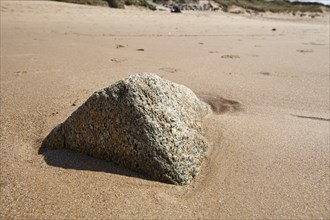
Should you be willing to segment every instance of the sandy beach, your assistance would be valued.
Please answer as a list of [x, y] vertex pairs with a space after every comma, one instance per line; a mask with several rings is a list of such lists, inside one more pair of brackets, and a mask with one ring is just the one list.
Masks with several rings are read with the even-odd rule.
[[[0, 153], [1, 165], [0, 218], [35, 219], [72, 219], [76, 218], [97, 219], [195, 219], [199, 218], [218, 219], [330, 219], [330, 160], [329, 143], [330, 93], [329, 14], [325, 13], [315, 18], [286, 15], [237, 15], [220, 12], [186, 12], [179, 14], [130, 7], [124, 10], [42, 1], [1, 1], [1, 111], [0, 122], [1, 132]], [[42, 141], [57, 124], [62, 122], [96, 90], [110, 85], [120, 79], [139, 72], [150, 72], [190, 88], [201, 98], [213, 106], [216, 111], [204, 118], [203, 126], [209, 147], [201, 172], [191, 185], [178, 186], [152, 181], [141, 175], [107, 162], [66, 150], [52, 150], [43, 155], [37, 153]]]

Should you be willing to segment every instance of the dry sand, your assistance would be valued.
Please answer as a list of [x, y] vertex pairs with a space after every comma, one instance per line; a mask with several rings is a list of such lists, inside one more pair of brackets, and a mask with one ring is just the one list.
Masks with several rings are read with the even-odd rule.
[[[285, 16], [247, 16], [231, 15], [220, 12], [188, 12], [181, 14], [172, 14], [131, 8], [123, 10], [39, 1], [1, 1], [1, 193], [0, 218], [125, 218], [215, 218], [236, 219], [267, 218], [286, 219], [290, 218], [321, 219], [330, 219], [329, 174], [329, 15], [324, 15], [315, 19]], [[65, 150], [55, 150], [45, 155], [38, 155], [38, 149], [42, 140], [55, 125], [64, 120], [97, 89], [107, 86], [119, 79], [135, 72], [153, 72], [175, 82], [186, 85], [202, 98], [210, 102], [218, 111], [204, 119], [204, 127], [210, 146], [202, 171], [190, 186], [175, 186], [148, 180], [142, 176], [108, 163]]]

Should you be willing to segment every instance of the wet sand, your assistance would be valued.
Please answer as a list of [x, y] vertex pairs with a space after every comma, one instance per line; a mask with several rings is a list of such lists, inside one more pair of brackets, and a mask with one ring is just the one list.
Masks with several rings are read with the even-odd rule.
[[[281, 15], [248, 16], [227, 14], [222, 12], [189, 12], [174, 14], [130, 8], [123, 10], [51, 2], [29, 1], [1, 1], [1, 183], [1, 194], [0, 215], [2, 219], [10, 218], [120, 218], [124, 219], [143, 218], [171, 218], [180, 219], [202, 218], [233, 219], [269, 218], [284, 219], [293, 218], [314, 219], [330, 219], [329, 122], [329, 64], [329, 14], [312, 19]], [[213, 107], [214, 113], [204, 118], [203, 127], [210, 146], [202, 170], [193, 183], [187, 186], [175, 186], [149, 180], [143, 176], [106, 162], [65, 150], [52, 150], [43, 155], [37, 154], [41, 142], [53, 127], [64, 120], [96, 90], [109, 85], [121, 78], [137, 72], [153, 72], [165, 78], [188, 87]]]

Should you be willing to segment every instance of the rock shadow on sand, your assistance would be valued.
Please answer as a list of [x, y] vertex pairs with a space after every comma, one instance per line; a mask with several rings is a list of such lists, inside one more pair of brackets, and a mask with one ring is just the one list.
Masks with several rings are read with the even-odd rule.
[[138, 178], [146, 180], [156, 181], [144, 175], [130, 170], [119, 166], [109, 161], [94, 158], [90, 156], [79, 153], [68, 149], [62, 148], [57, 149], [45, 147], [39, 147], [38, 154], [43, 156], [46, 163], [51, 166], [60, 168], [87, 171], [101, 172], [131, 177]]

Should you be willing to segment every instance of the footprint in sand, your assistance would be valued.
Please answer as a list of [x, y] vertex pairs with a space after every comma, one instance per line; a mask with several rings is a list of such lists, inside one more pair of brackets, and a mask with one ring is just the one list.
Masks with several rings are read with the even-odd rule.
[[259, 74], [267, 76], [272, 75], [268, 72], [260, 72]]
[[309, 45], [318, 46], [322, 46], [326, 44], [320, 43], [311, 42], [309, 43], [303, 43], [303, 45]]
[[171, 73], [175, 73], [178, 72], [178, 69], [173, 68], [169, 67], [165, 67], [163, 68], [159, 68], [159, 70]]
[[238, 55], [222, 55], [221, 58], [226, 59], [237, 59], [241, 57]]
[[214, 50], [216, 51], [209, 51], [209, 53], [213, 54], [214, 53], [218, 53], [218, 51]]
[[113, 58], [109, 60], [112, 62], [117, 63], [121, 63], [127, 61], [127, 59], [123, 58]]
[[198, 95], [199, 98], [203, 101], [207, 103], [211, 106], [212, 111], [216, 114], [220, 114], [231, 113], [239, 112], [243, 110], [243, 107], [241, 103], [237, 101], [223, 98], [223, 97], [218, 96], [206, 95]]
[[315, 52], [311, 49], [299, 49], [301, 50], [297, 50], [297, 52], [302, 53], [310, 53]]
[[121, 44], [117, 44], [116, 47], [117, 49], [122, 48], [126, 47], [125, 46]]
[[18, 71], [14, 73], [17, 75], [15, 76], [22, 76], [23, 74], [27, 74], [27, 71]]
[[248, 54], [248, 56], [253, 57], [259, 57], [259, 55], [255, 54]]

